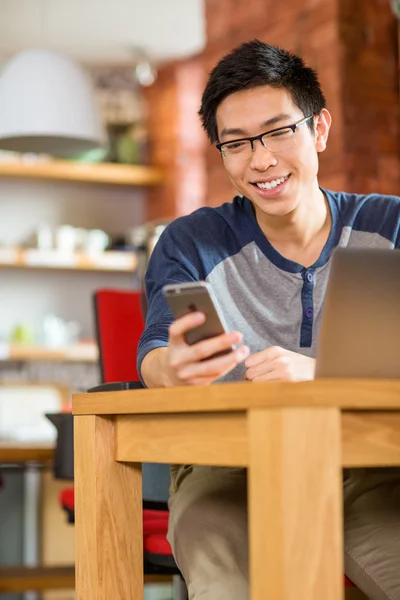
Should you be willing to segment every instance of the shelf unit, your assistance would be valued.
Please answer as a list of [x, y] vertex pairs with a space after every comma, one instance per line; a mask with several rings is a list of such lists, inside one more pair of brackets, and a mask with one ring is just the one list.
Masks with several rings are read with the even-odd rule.
[[127, 165], [108, 163], [87, 163], [72, 161], [53, 160], [55, 161], [39, 161], [30, 163], [26, 161], [0, 162], [0, 177], [40, 179], [66, 181], [70, 181], [127, 186], [154, 186], [162, 184], [164, 179], [163, 173], [157, 168], [141, 165]]
[[136, 270], [138, 263], [138, 259], [136, 253], [129, 251], [108, 251], [97, 254], [89, 255], [81, 252], [73, 253], [65, 253], [55, 250], [29, 249], [10, 247], [0, 248], [0, 269], [4, 268], [41, 269], [116, 272], [128, 273]]
[[[47, 206], [55, 197], [57, 201], [67, 195], [74, 195], [88, 203], [88, 210], [83, 210], [76, 219], [85, 228], [97, 227], [107, 229], [134, 225], [129, 220], [132, 214], [141, 218], [141, 203], [144, 198], [143, 189], [136, 193], [131, 188], [157, 186], [163, 183], [164, 175], [160, 170], [147, 166], [108, 164], [93, 164], [68, 161], [30, 162], [0, 162], [0, 180], [4, 189], [2, 197], [9, 208], [10, 222], [24, 221], [25, 205], [30, 229], [34, 227], [35, 199], [40, 199], [37, 222], [41, 223], [44, 214], [54, 214]], [[0, 248], [0, 266], [4, 279], [17, 282], [16, 289], [23, 289], [29, 302], [30, 282], [35, 289], [42, 285], [51, 293], [53, 285], [68, 285], [69, 279], [78, 290], [88, 289], [104, 281], [104, 285], [127, 285], [138, 265], [137, 253], [125, 251], [109, 251], [95, 255], [82, 252], [73, 253], [16, 247]], [[87, 326], [84, 330], [85, 340], [64, 348], [50, 348], [36, 344], [0, 342], [0, 362], [3, 371], [2, 382], [10, 385], [9, 379], [18, 386], [48, 385], [47, 380], [52, 379], [51, 384], [60, 389], [59, 381], [62, 377], [64, 392], [60, 397], [64, 407], [68, 406], [71, 388], [77, 385], [90, 385], [87, 381], [98, 383], [98, 344], [88, 339], [93, 335]], [[8, 567], [0, 573], [0, 589], [3, 582], [6, 591], [15, 591], [64, 587], [73, 587], [73, 568], [58, 569], [54, 568], [39, 569], [40, 573], [25, 574], [17, 568]], [[35, 489], [42, 489], [45, 503], [43, 507], [43, 559], [49, 560], [57, 546], [57, 536], [65, 537], [61, 527], [51, 537], [48, 530], [55, 526], [53, 517], [46, 516], [53, 495], [53, 489], [46, 480], [43, 486], [25, 486], [25, 498], [29, 498], [30, 512], [24, 522], [24, 530], [31, 532], [33, 520], [36, 516]], [[4, 460], [41, 462], [53, 458], [52, 446], [32, 448], [32, 444], [16, 444], [0, 448]], [[68, 214], [73, 214], [69, 202], [66, 210], [61, 209], [54, 210], [55, 226], [69, 221]], [[16, 290], [9, 285], [7, 301], [12, 314], [12, 298]], [[24, 208], [17, 210], [11, 203], [10, 194], [15, 195]], [[90, 212], [100, 211], [93, 224], [89, 220]], [[3, 244], [7, 239], [11, 245], [19, 236], [9, 237], [4, 235]], [[64, 318], [80, 321], [75, 315], [62, 314]], [[119, 197], [127, 218], [120, 212]], [[3, 217], [8, 215], [2, 205]], [[28, 318], [20, 311], [21, 319]], [[55, 299], [54, 313], [58, 313]], [[32, 473], [28, 482], [32, 485]], [[59, 276], [55, 271], [64, 271]], [[27, 378], [20, 378], [22, 372]], [[94, 274], [86, 276], [85, 272]]]
[[[157, 168], [141, 165], [125, 165], [109, 163], [88, 163], [64, 160], [38, 160], [34, 162], [23, 158], [16, 160], [8, 160], [0, 163], [0, 180], [8, 178], [32, 180], [71, 182], [116, 186], [145, 187], [161, 185], [164, 181], [164, 174]], [[108, 251], [95, 255], [82, 252], [71, 253], [33, 248], [11, 247], [0, 247], [0, 269], [24, 269], [85, 272], [134, 273], [138, 266], [138, 255], [131, 251]], [[43, 361], [77, 363], [96, 363], [98, 359], [98, 349], [95, 342], [83, 342], [67, 348], [53, 349], [30, 344], [10, 343], [0, 343], [0, 362], [18, 362]]]
[[30, 344], [14, 343], [0, 343], [0, 362], [4, 362], [21, 361], [26, 362], [35, 361], [68, 362], [91, 363], [96, 363], [98, 359], [98, 349], [96, 343], [87, 341], [75, 344], [65, 348], [49, 348]]

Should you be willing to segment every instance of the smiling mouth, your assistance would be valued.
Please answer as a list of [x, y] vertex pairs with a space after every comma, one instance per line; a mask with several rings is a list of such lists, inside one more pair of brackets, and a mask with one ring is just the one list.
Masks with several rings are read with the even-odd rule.
[[290, 175], [287, 175], [287, 176], [275, 179], [268, 182], [266, 182], [252, 183], [252, 185], [260, 189], [266, 190], [270, 190], [275, 188], [277, 187], [289, 179]]

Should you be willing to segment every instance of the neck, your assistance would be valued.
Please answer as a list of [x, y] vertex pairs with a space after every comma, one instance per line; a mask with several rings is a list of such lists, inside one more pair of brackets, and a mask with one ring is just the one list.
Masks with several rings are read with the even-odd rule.
[[325, 230], [330, 227], [331, 219], [330, 212], [327, 200], [322, 192], [316, 184], [311, 193], [307, 195], [292, 212], [287, 215], [274, 217], [269, 216], [255, 208], [257, 221], [261, 229], [271, 244], [279, 246], [288, 246], [295, 247], [301, 250], [306, 249], [315, 239], [320, 234]]

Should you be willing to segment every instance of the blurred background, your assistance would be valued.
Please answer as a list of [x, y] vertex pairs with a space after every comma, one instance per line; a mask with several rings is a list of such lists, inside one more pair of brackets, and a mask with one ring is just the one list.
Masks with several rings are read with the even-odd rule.
[[[219, 153], [209, 145], [196, 116], [207, 75], [221, 56], [243, 41], [255, 38], [293, 50], [318, 71], [333, 119], [328, 150], [321, 155], [320, 182], [323, 187], [357, 192], [399, 194], [399, 144], [398, 1], [379, 0], [209, 0], [0, 0], [0, 477], [0, 565], [37, 564], [73, 565], [73, 526], [67, 524], [57, 498], [64, 484], [54, 480], [50, 469], [55, 432], [43, 413], [69, 409], [71, 392], [84, 390], [100, 382], [92, 294], [100, 288], [141, 289], [144, 270], [152, 248], [168, 221], [205, 205], [218, 205], [233, 198], [233, 191], [220, 163]], [[6, 600], [23, 599], [72, 600], [74, 591], [2, 593], [0, 568], [0, 596]], [[169, 586], [147, 589], [147, 600], [171, 598]], [[35, 132], [34, 119], [39, 119], [43, 134]]]

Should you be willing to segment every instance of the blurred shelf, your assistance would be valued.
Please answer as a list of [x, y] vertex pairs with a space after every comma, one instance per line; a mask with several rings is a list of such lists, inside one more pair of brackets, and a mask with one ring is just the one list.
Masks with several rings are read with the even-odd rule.
[[27, 566], [2, 566], [0, 569], [0, 594], [7, 592], [21, 592], [34, 590], [37, 591], [63, 589], [73, 589], [75, 585], [75, 566], [41, 566], [37, 567]]
[[[75, 585], [75, 566], [41, 566], [37, 567], [3, 566], [0, 569], [0, 595], [4, 592], [21, 592], [34, 590], [37, 591], [65, 589], [74, 589]], [[156, 574], [144, 574], [144, 583], [149, 584], [172, 583], [172, 575]]]
[[8, 464], [32, 462], [39, 463], [47, 463], [53, 460], [54, 452], [54, 443], [38, 442], [21, 442], [14, 440], [10, 441], [0, 439], [0, 464]]
[[0, 177], [8, 177], [57, 180], [131, 186], [151, 186], [160, 185], [164, 179], [162, 172], [156, 168], [140, 165], [127, 165], [108, 163], [89, 163], [55, 160], [56, 161], [30, 163], [24, 162], [0, 162]]
[[114, 251], [108, 251], [94, 255], [89, 255], [82, 253], [66, 253], [55, 250], [27, 249], [11, 247], [0, 248], [0, 268], [48, 269], [61, 270], [95, 271], [120, 272], [131, 273], [136, 270], [138, 262], [137, 256], [134, 252]]
[[82, 342], [66, 348], [60, 348], [54, 349], [30, 344], [14, 343], [6, 343], [2, 342], [0, 345], [0, 362], [23, 361], [40, 361], [63, 362], [97, 363], [98, 358], [98, 349], [96, 342]]

